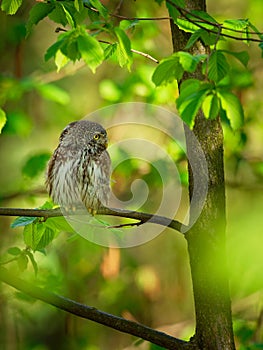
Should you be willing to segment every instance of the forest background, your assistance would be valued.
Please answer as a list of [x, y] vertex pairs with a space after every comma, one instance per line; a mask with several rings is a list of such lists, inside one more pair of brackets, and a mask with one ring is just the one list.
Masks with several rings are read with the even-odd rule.
[[[25, 41], [25, 23], [32, 4], [28, 2], [12, 17], [0, 12], [0, 25], [2, 36], [0, 44], [1, 86], [1, 99], [7, 113], [7, 122], [0, 138], [0, 160], [1, 206], [12, 207], [36, 207], [43, 204], [47, 198], [44, 189], [44, 167], [57, 142], [61, 130], [71, 121], [80, 119], [98, 109], [119, 102], [144, 102], [160, 105], [175, 112], [176, 83], [156, 88], [151, 79], [156, 63], [143, 56], [135, 54], [131, 72], [118, 66], [110, 59], [97, 69], [95, 74], [81, 63], [70, 64], [57, 73], [53, 61], [44, 62], [45, 51], [57, 38], [56, 25], [48, 20], [41, 21]], [[47, 256], [39, 252], [35, 254], [43, 284], [52, 290], [97, 307], [106, 311], [124, 316], [166, 331], [176, 330], [175, 336], [187, 338], [193, 334], [194, 316], [189, 266], [185, 242], [181, 236], [167, 229], [164, 233], [145, 245], [123, 250], [110, 250], [93, 244], [79, 237], [71, 240], [69, 234], [62, 234], [47, 247]], [[250, 57], [248, 69], [233, 60], [232, 80], [234, 89], [241, 101], [245, 112], [245, 124], [242, 129], [234, 132], [224, 123], [226, 180], [227, 186], [227, 243], [235, 333], [240, 349], [263, 347], [262, 313], [262, 262], [261, 233], [263, 225], [262, 213], [263, 141], [262, 103], [263, 75], [261, 54], [257, 43], [250, 43], [249, 47], [243, 42], [229, 41], [224, 48], [237, 51], [248, 50]], [[1, 342], [9, 349], [14, 349], [19, 342], [21, 349], [48, 349], [53, 347], [56, 338], [56, 347], [87, 350], [124, 348], [132, 343], [132, 338], [87, 321], [75, 318], [44, 304], [28, 299], [22, 294], [1, 286]], [[172, 53], [169, 21], [146, 21], [136, 26], [131, 34], [132, 47], [149, 54], [159, 60]], [[218, 21], [231, 18], [250, 18], [260, 30], [263, 9], [260, 1], [221, 1], [207, 1], [208, 10]], [[129, 199], [131, 181], [136, 178], [145, 178], [151, 186], [158, 186], [158, 175], [147, 173], [141, 163], [132, 161], [121, 166], [114, 173], [119, 186], [112, 185], [120, 199]], [[22, 229], [10, 229], [11, 219], [1, 219], [1, 253], [6, 255], [6, 249], [15, 246], [23, 249]], [[156, 17], [167, 16], [166, 8], [155, 3], [150, 9], [144, 2], [136, 1], [125, 5], [125, 14], [134, 17]], [[185, 160], [181, 160], [181, 180], [186, 183], [186, 173]], [[151, 202], [147, 202], [142, 210], [152, 212]], [[25, 262], [20, 261], [20, 269], [24, 270]], [[33, 267], [28, 265], [28, 269], [32, 274]]]

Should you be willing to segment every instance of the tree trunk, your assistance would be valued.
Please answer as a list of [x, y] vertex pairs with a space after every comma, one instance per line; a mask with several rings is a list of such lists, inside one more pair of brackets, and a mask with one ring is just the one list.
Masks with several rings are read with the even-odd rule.
[[[214, 120], [206, 120], [200, 110], [195, 120], [194, 133], [200, 144], [206, 158], [208, 173], [208, 190], [206, 200], [201, 214], [196, 222], [186, 235], [188, 246], [193, 286], [196, 320], [196, 331], [192, 340], [201, 350], [213, 350], [217, 349], [231, 350], [235, 349], [233, 333], [227, 268], [225, 242], [225, 228], [226, 224], [225, 211], [225, 193], [223, 147], [223, 133], [219, 118]], [[204, 176], [199, 151], [193, 146], [191, 132], [185, 128], [188, 158], [192, 162], [188, 164], [189, 180], [189, 188], [190, 200], [193, 192], [194, 180], [192, 171], [193, 165], [200, 169], [200, 176]], [[190, 35], [180, 30], [172, 21], [171, 28], [174, 51], [183, 50]], [[205, 10], [206, 6], [205, 0], [186, 1], [188, 9]], [[209, 48], [204, 47], [199, 41], [192, 50], [195, 53], [209, 52]], [[196, 71], [190, 78], [202, 79], [201, 72]], [[189, 75], [185, 75], [182, 80], [189, 78]]]

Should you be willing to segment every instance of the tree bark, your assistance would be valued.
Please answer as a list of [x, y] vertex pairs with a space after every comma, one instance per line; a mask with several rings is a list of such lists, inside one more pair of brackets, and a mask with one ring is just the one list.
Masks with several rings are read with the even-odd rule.
[[[200, 110], [195, 121], [195, 125], [193, 131], [201, 146], [206, 158], [208, 173], [208, 190], [206, 200], [200, 216], [194, 225], [186, 234], [192, 278], [196, 319], [196, 331], [192, 340], [201, 350], [216, 350], [220, 349], [229, 350], [235, 350], [232, 324], [231, 307], [226, 259], [225, 238], [226, 219], [225, 210], [225, 192], [223, 146], [223, 132], [219, 118], [207, 121]], [[203, 172], [199, 150], [193, 147], [191, 133], [186, 126], [185, 130], [188, 158], [192, 161], [188, 163], [190, 201], [193, 192], [194, 180], [192, 170], [194, 165], [200, 172], [199, 176], [206, 176]], [[183, 50], [190, 35], [182, 31], [171, 21], [171, 29], [174, 51]], [[206, 0], [190, 0], [186, 2], [188, 10], [196, 9], [206, 11]], [[209, 48], [198, 42], [192, 50], [192, 53], [200, 53], [209, 52]], [[193, 74], [184, 76], [182, 80], [190, 78], [204, 79], [199, 70]]]

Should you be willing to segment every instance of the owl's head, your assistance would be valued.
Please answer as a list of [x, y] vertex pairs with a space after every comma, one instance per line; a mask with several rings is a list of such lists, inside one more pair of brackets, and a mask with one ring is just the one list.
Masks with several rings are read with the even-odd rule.
[[62, 132], [60, 136], [60, 146], [70, 147], [73, 151], [73, 149], [78, 150], [82, 150], [87, 149], [90, 154], [96, 154], [100, 153], [107, 148], [108, 142], [107, 135], [106, 131], [100, 124], [86, 120], [82, 120], [80, 121], [76, 121], [68, 124]]

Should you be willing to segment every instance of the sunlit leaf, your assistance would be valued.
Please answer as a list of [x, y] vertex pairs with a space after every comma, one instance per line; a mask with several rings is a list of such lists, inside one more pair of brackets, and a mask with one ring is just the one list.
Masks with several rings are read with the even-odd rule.
[[81, 55], [81, 56], [87, 65], [91, 68], [92, 72], [95, 72], [96, 68], [101, 64], [104, 58], [104, 52], [101, 46], [97, 40], [88, 34], [86, 33], [81, 34], [77, 39], [77, 43], [79, 51]]
[[185, 71], [189, 72], [193, 72], [196, 70], [198, 63], [205, 59], [208, 56], [206, 55], [191, 55], [190, 53], [181, 51], [183, 52], [179, 52], [175, 55], [178, 55], [179, 59], [179, 61]]
[[6, 12], [8, 14], [12, 15], [16, 13], [19, 8], [22, 4], [22, 0], [2, 0], [1, 6], [1, 10]]
[[227, 27], [227, 29], [242, 30], [246, 28], [249, 24], [249, 21], [246, 19], [228, 19], [224, 21], [223, 24], [224, 27]]
[[108, 16], [108, 11], [106, 7], [98, 0], [90, 0], [91, 5], [98, 10], [98, 11], [102, 17], [107, 18]]
[[230, 121], [230, 124], [233, 130], [237, 130], [238, 129], [243, 125], [244, 121], [244, 114], [242, 106], [239, 99], [238, 100], [237, 96], [230, 92], [225, 90], [220, 90], [218, 93], [218, 97], [219, 97], [222, 109], [225, 111], [227, 119]]
[[202, 109], [206, 118], [209, 119], [213, 119], [217, 117], [219, 113], [220, 106], [218, 98], [215, 94], [211, 94], [207, 96], [206, 96], [202, 104]]
[[75, 28], [76, 26], [76, 24], [73, 16], [72, 15], [66, 8], [62, 3], [61, 5], [62, 7], [66, 17], [68, 24], [72, 27], [70, 28]]
[[2, 131], [2, 130], [6, 123], [6, 114], [3, 109], [0, 108], [0, 135]]
[[79, 12], [83, 10], [83, 0], [74, 0], [74, 5], [77, 11]]
[[39, 23], [39, 21], [46, 17], [50, 13], [52, 12], [55, 7], [54, 3], [47, 3], [40, 2], [35, 5], [34, 5], [30, 11], [29, 16], [26, 27], [27, 32], [27, 36], [31, 31], [34, 24], [35, 25]]
[[117, 48], [117, 43], [113, 43], [115, 44], [107, 45], [107, 46], [104, 50], [104, 58], [107, 59], [109, 58], [116, 52]]
[[70, 59], [66, 56], [59, 50], [55, 53], [55, 63], [57, 67], [57, 72], [59, 72], [69, 61], [70, 63]]
[[117, 27], [114, 30], [114, 31], [118, 40], [117, 53], [119, 63], [121, 67], [128, 66], [126, 67], [130, 70], [132, 62], [132, 56], [130, 40], [126, 34], [121, 28]]

